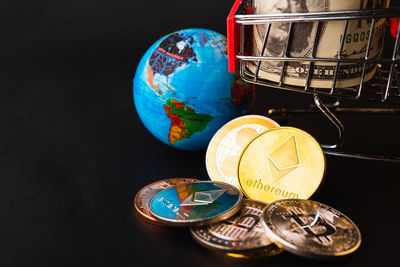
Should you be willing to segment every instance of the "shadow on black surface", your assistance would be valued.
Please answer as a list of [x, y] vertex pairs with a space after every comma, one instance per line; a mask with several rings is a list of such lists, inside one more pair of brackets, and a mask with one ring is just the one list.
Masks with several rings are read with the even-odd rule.
[[[168, 264], [174, 263], [177, 265], [184, 265], [186, 264], [202, 266], [210, 266], [210, 260], [206, 252], [201, 250], [196, 250], [196, 245], [197, 245], [190, 235], [188, 228], [182, 227], [161, 226], [143, 219], [134, 211], [133, 220], [134, 222], [151, 246], [151, 255], [158, 259], [154, 261], [159, 263], [161, 258]], [[149, 248], [143, 247], [141, 257], [149, 253]], [[149, 263], [153, 262], [151, 258], [148, 258]]]

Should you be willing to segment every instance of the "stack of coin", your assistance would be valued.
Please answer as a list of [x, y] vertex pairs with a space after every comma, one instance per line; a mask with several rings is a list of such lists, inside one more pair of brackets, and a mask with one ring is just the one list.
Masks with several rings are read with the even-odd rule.
[[346, 216], [340, 212], [326, 205], [311, 200], [297, 199], [289, 199], [277, 200], [268, 205], [257, 200], [243, 199], [240, 190], [226, 183], [209, 181], [199, 181], [188, 178], [174, 178], [156, 182], [140, 190], [135, 198], [135, 207], [137, 211], [143, 218], [161, 225], [182, 226], [189, 226], [192, 235], [196, 241], [216, 254], [221, 256], [249, 260], [258, 260], [280, 254], [285, 250], [301, 256], [318, 259], [329, 259], [347, 255], [357, 250], [361, 242], [361, 235], [356, 225]]
[[[318, 188], [324, 175], [326, 163], [324, 154], [318, 142], [310, 135], [302, 130], [291, 127], [283, 127], [269, 118], [257, 115], [250, 115], [237, 118], [227, 123], [214, 135], [207, 149], [206, 158], [207, 171], [212, 181], [200, 181], [189, 178], [178, 178], [168, 179], [153, 183], [145, 187], [137, 193], [134, 204], [137, 211], [142, 217], [157, 224], [175, 226], [187, 226], [196, 241], [216, 254], [238, 259], [259, 259], [276, 255], [285, 250], [301, 256], [319, 259], [336, 258], [353, 253], [361, 244], [361, 235], [356, 225], [342, 213], [326, 205], [308, 199]], [[248, 198], [243, 200], [242, 193]]]
[[270, 240], [262, 222], [262, 214], [266, 204], [262, 202], [247, 199], [243, 200], [240, 190], [233, 186], [223, 182], [203, 181], [187, 178], [174, 178], [159, 181], [146, 186], [137, 193], [134, 203], [137, 212], [145, 219], [158, 225], [173, 226], [189, 226], [193, 237], [202, 245], [208, 248], [217, 256], [248, 260], [256, 260], [280, 254], [283, 250]]

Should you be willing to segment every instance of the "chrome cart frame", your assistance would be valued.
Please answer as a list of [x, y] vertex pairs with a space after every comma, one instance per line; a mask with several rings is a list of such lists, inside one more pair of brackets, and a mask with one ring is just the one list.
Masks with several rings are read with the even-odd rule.
[[[366, 155], [354, 153], [346, 153], [341, 151], [343, 143], [344, 126], [331, 110], [338, 112], [348, 112], [382, 114], [400, 114], [400, 56], [399, 52], [400, 40], [400, 24], [398, 23], [400, 14], [400, 7], [393, 7], [386, 9], [372, 9], [329, 12], [272, 14], [251, 14], [252, 0], [237, 0], [234, 5], [228, 17], [228, 43], [229, 71], [235, 71], [238, 63], [240, 64], [240, 75], [244, 81], [263, 86], [311, 94], [316, 107], [333, 123], [337, 130], [337, 143], [330, 145], [322, 145], [326, 154], [352, 158], [400, 162], [400, 157], [393, 157], [377, 155]], [[367, 19], [371, 21], [369, 33], [369, 37], [364, 56], [356, 59], [343, 56], [343, 50], [345, 38], [341, 38], [339, 50], [336, 57], [324, 58], [316, 56], [316, 51], [318, 44], [319, 32], [325, 22], [337, 20], [344, 21], [342, 36], [346, 36], [350, 20]], [[295, 24], [304, 22], [315, 22], [317, 29], [314, 34], [310, 57], [292, 57], [289, 52], [293, 39], [292, 31]], [[391, 26], [390, 33], [394, 36], [394, 41], [390, 48], [385, 45], [385, 50], [389, 49], [389, 55], [378, 57], [370, 57], [371, 43], [377, 21], [381, 19], [386, 19], [386, 26]], [[268, 41], [272, 23], [289, 23], [288, 37], [285, 46], [283, 56], [265, 56], [264, 52]], [[348, 87], [339, 87], [337, 80], [339, 69], [341, 63], [356, 63], [363, 67], [359, 85]], [[288, 62], [297, 62], [301, 61], [309, 63], [305, 86], [296, 86], [285, 83], [284, 77]], [[313, 69], [316, 62], [335, 64], [331, 88], [320, 88], [312, 87], [311, 83], [314, 74]], [[262, 61], [278, 61], [282, 63], [279, 81], [275, 82], [263, 78], [258, 75]], [[339, 99], [366, 100], [394, 105], [396, 108], [352, 108], [344, 109], [339, 106]], [[254, 25], [265, 25], [266, 29], [261, 52], [257, 55], [252, 55], [248, 51], [252, 41], [251, 31]], [[266, 112], [269, 116], [293, 113], [304, 113], [313, 109], [292, 110], [279, 109], [271, 109]], [[320, 101], [323, 94], [334, 98], [335, 103], [329, 107]], [[365, 78], [367, 70], [372, 65], [376, 65], [375, 75], [368, 82]], [[256, 66], [255, 71], [251, 71], [249, 67], [250, 63]]]

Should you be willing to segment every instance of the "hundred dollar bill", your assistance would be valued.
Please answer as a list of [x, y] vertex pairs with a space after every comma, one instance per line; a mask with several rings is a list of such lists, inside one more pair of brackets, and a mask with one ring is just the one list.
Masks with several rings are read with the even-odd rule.
[[[337, 57], [340, 47], [341, 39], [345, 38], [344, 46], [341, 57], [355, 59], [365, 57], [370, 32], [371, 20], [362, 19], [358, 20], [349, 20], [346, 36], [342, 37], [345, 21], [330, 21], [321, 23], [318, 35], [318, 43], [315, 53], [315, 57], [330, 58]], [[390, 0], [253, 0], [253, 14], [260, 14], [299, 13], [350, 10], [388, 7]], [[310, 57], [317, 27], [317, 22], [294, 23], [289, 55], [293, 57]], [[267, 43], [262, 56], [283, 57], [289, 29], [289, 23], [272, 23]], [[348, 87], [359, 85], [363, 67], [363, 63], [341, 63], [338, 71], [336, 87]], [[312, 70], [313, 74], [310, 86], [320, 88], [330, 88], [332, 84], [336, 63], [322, 62], [316, 62]], [[309, 61], [287, 63], [283, 82], [290, 85], [305, 86], [309, 67]], [[383, 46], [385, 19], [376, 20], [369, 56], [370, 58], [379, 57], [383, 50]], [[263, 61], [260, 66], [259, 77], [275, 82], [279, 82], [283, 61]], [[259, 24], [254, 26], [254, 38], [252, 55], [260, 57], [267, 24]], [[374, 76], [376, 69], [376, 64], [368, 64], [366, 69], [365, 82]], [[248, 63], [251, 72], [255, 72], [258, 61]]]

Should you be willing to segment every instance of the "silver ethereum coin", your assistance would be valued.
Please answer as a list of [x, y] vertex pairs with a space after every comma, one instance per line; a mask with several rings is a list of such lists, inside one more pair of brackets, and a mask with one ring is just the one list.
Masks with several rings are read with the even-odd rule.
[[324, 204], [310, 200], [296, 199], [284, 199], [273, 202], [264, 209], [263, 216], [263, 222], [270, 237], [279, 244], [286, 250], [300, 256], [318, 259], [331, 259], [350, 254], [357, 250], [361, 243], [361, 235], [357, 226], [346, 216], [342, 213]]
[[149, 207], [151, 215], [159, 222], [175, 226], [189, 226], [210, 224], [228, 218], [236, 213], [240, 209], [242, 202], [242, 193], [236, 188], [226, 183], [209, 181], [198, 181], [178, 184], [170, 187], [158, 193], [151, 199]]

